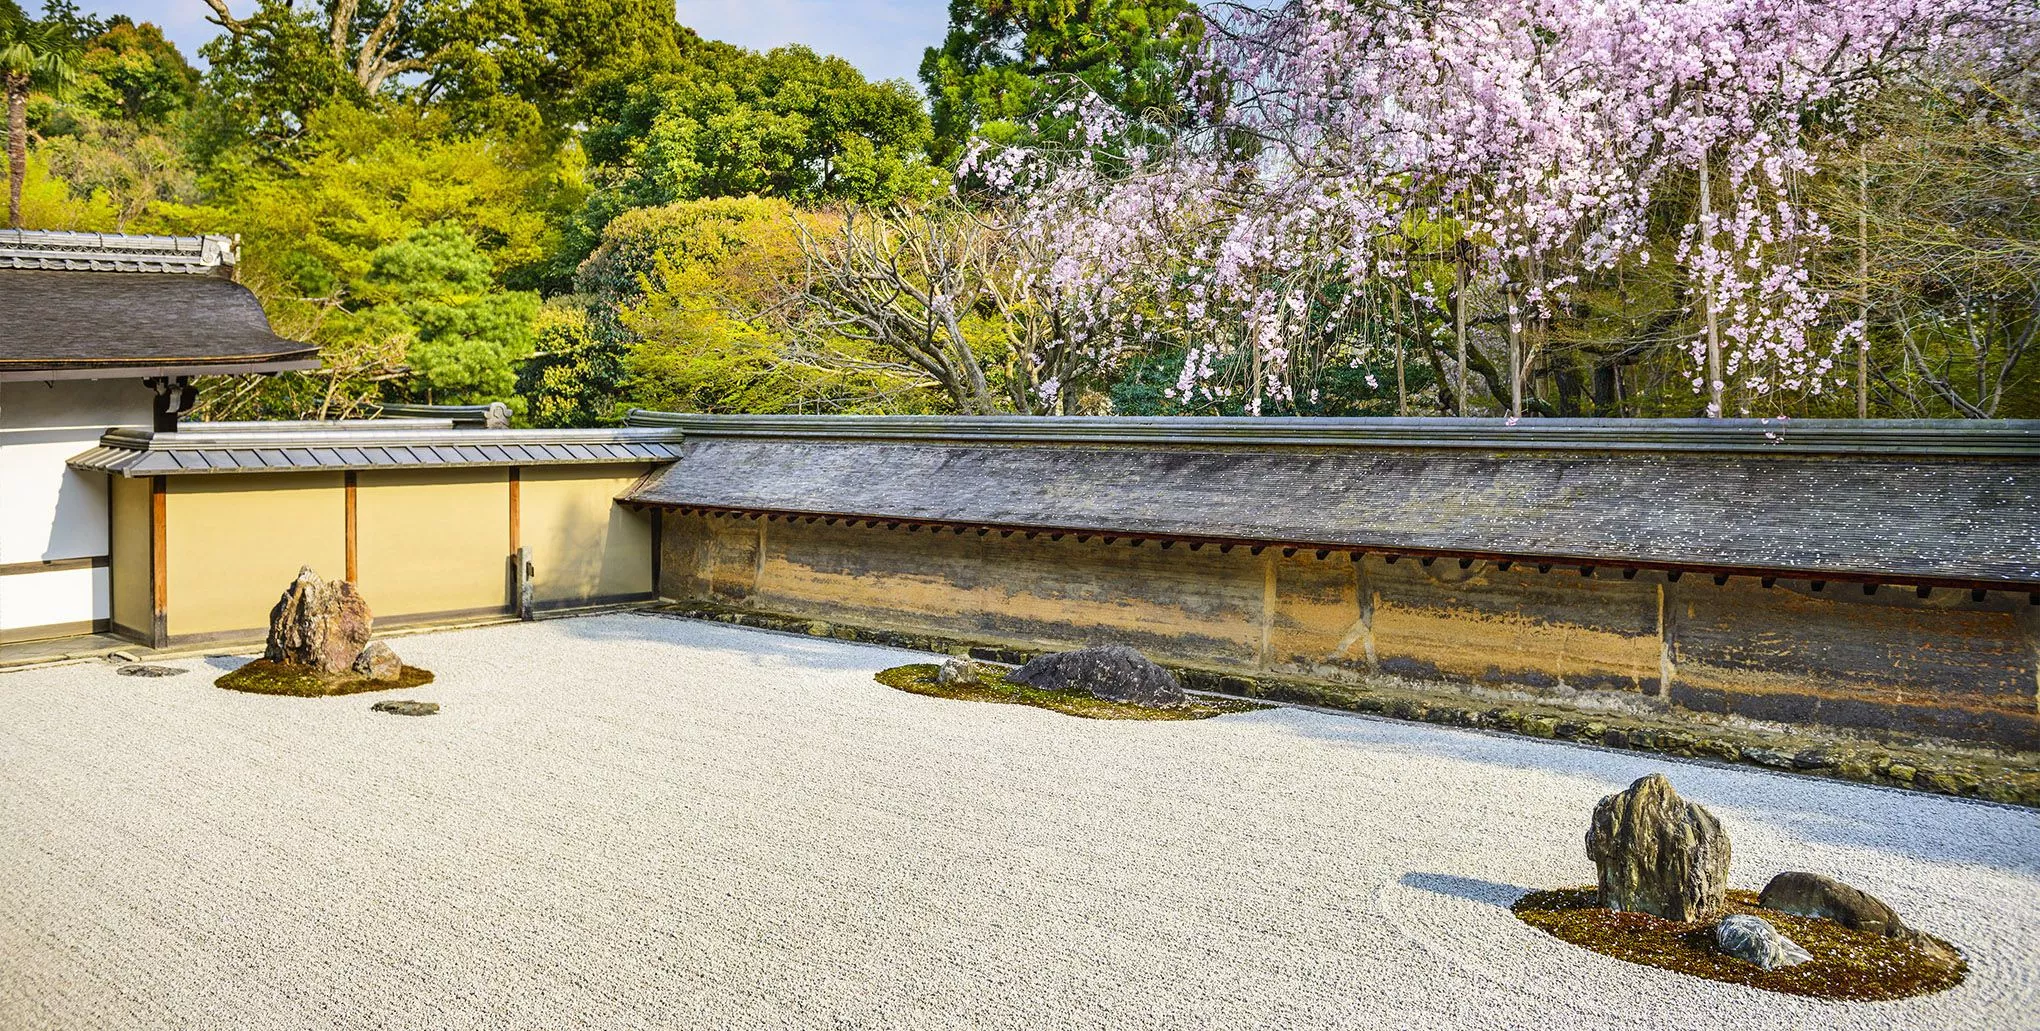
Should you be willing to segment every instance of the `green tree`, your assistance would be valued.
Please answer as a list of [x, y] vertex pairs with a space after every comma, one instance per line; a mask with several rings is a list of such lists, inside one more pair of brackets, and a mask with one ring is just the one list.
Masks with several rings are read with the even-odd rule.
[[953, 165], [972, 136], [981, 134], [998, 143], [1019, 138], [1047, 101], [1059, 94], [1053, 80], [1074, 78], [1110, 102], [1130, 110], [1175, 110], [1183, 100], [1182, 61], [1203, 31], [1193, 0], [950, 0], [949, 31], [941, 47], [927, 49], [919, 71], [931, 101], [934, 160]]
[[805, 203], [840, 201], [877, 202], [927, 195], [938, 186], [937, 176], [921, 157], [929, 138], [927, 117], [913, 88], [901, 81], [869, 82], [848, 62], [796, 46], [759, 53], [712, 41], [696, 41], [681, 68], [625, 88], [597, 118], [585, 141], [599, 190], [586, 221], [596, 231], [619, 211], [695, 199], [757, 195], [783, 197]]
[[[259, 296], [280, 336], [319, 343], [325, 364], [317, 373], [276, 376], [213, 390], [210, 417], [338, 417], [358, 412], [384, 390], [409, 391], [410, 344], [417, 326], [394, 297], [387, 276], [373, 276], [381, 249], [441, 223], [459, 229], [488, 263], [493, 283], [517, 284], [522, 271], [558, 248], [551, 229], [580, 204], [571, 166], [543, 138], [495, 139], [445, 134], [443, 116], [404, 105], [379, 111], [340, 106], [319, 111], [302, 146], [275, 166], [251, 169], [231, 194], [216, 195], [205, 205], [156, 204], [138, 226], [150, 232], [237, 232], [242, 238], [241, 279]], [[450, 388], [427, 384], [438, 399]]]
[[522, 402], [514, 397], [517, 363], [529, 355], [539, 302], [535, 293], [502, 290], [496, 284], [492, 262], [460, 227], [443, 223], [413, 231], [402, 240], [380, 247], [371, 255], [369, 272], [363, 277], [359, 297], [365, 304], [386, 306], [400, 321], [410, 376], [401, 382], [406, 394], [429, 403], [481, 403], [502, 400], [521, 410]]
[[9, 226], [22, 229], [21, 197], [27, 174], [27, 100], [32, 89], [60, 93], [75, 79], [81, 48], [74, 23], [63, 15], [65, 8], [53, 9], [50, 16], [40, 20], [29, 19], [14, 0], [0, 0], [0, 91], [5, 93], [8, 114]]
[[219, 162], [252, 143], [252, 155], [271, 158], [298, 142], [319, 108], [336, 103], [358, 106], [392, 98], [436, 106], [463, 131], [522, 130], [542, 126], [561, 133], [585, 115], [583, 101], [594, 83], [637, 77], [676, 61], [678, 32], [670, 2], [643, 0], [338, 0], [306, 6], [287, 0], [259, 0], [246, 17], [236, 17], [226, 0], [206, 0], [225, 32], [201, 50], [210, 63], [207, 115], [198, 144], [209, 163]]
[[125, 16], [109, 17], [103, 29], [85, 42], [78, 64], [77, 80], [70, 104], [102, 119], [119, 119], [142, 125], [163, 125], [190, 109], [197, 100], [200, 75], [154, 23], [137, 24]]
[[62, 99], [41, 95], [30, 102], [29, 122], [46, 165], [78, 198], [105, 202], [113, 213], [112, 229], [123, 230], [156, 201], [195, 201], [198, 185], [181, 137], [182, 119], [196, 101], [199, 76], [156, 26], [114, 15], [84, 43], [75, 81]]

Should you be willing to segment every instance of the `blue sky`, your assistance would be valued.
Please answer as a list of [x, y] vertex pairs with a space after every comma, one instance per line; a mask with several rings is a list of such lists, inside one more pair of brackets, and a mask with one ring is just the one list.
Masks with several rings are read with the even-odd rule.
[[[903, 78], [918, 85], [917, 68], [924, 48], [938, 44], [946, 28], [946, 0], [677, 0], [678, 20], [705, 36], [753, 48], [799, 43], [846, 58], [871, 78]], [[98, 14], [124, 13], [138, 21], [155, 21], [189, 58], [219, 30], [204, 19], [210, 10], [203, 0], [82, 0], [80, 8]], [[228, 0], [237, 15], [252, 10], [255, 0]], [[22, 5], [33, 9], [40, 4], [32, 0]]]

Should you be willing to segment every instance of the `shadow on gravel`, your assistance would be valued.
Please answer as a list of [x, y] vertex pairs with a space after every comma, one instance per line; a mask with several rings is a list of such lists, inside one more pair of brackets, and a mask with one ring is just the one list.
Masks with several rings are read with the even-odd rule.
[[1279, 722], [1298, 735], [1317, 741], [1396, 754], [1480, 763], [1505, 772], [1534, 770], [1575, 780], [1578, 790], [1579, 832], [1585, 830], [1595, 801], [1649, 772], [1664, 772], [1676, 782], [1683, 796], [1711, 807], [1733, 827], [1736, 819], [1754, 819], [1805, 842], [1868, 849], [1931, 863], [2025, 870], [2040, 868], [2029, 859], [2008, 865], [2007, 858], [2027, 852], [2040, 824], [2040, 812], [1745, 766], [1732, 766], [1641, 752], [1618, 751], [1510, 735], [1342, 715], [1275, 710], [1254, 715]]
[[[1224, 717], [1228, 721], [1267, 722], [1314, 741], [1418, 758], [1441, 758], [1483, 764], [1503, 773], [1535, 771], [1571, 779], [1578, 796], [1579, 827], [1563, 830], [1567, 840], [1584, 831], [1595, 801], [1651, 771], [1669, 771], [1685, 797], [1753, 819], [1807, 842], [1871, 849], [1932, 863], [2040, 870], [2030, 859], [2010, 866], [2006, 857], [2027, 854], [2040, 826], [2040, 813], [1746, 767], [1730, 767], [1639, 752], [1625, 752], [1423, 724], [1278, 708]], [[641, 649], [646, 664], [662, 664], [667, 648], [714, 652], [759, 665], [818, 671], [876, 671], [917, 653], [882, 646], [810, 637], [647, 613], [619, 612], [538, 623], [562, 635]], [[1411, 881], [1411, 885], [1440, 892], [1439, 888]]]
[[678, 647], [745, 658], [755, 665], [782, 665], [811, 671], [876, 671], [902, 662], [897, 657], [923, 655], [885, 646], [798, 635], [649, 613], [621, 612], [543, 621], [537, 624], [583, 640], [636, 643], [646, 649], [647, 660], [657, 662], [657, 648]]
[[1479, 879], [1446, 874], [1411, 872], [1400, 877], [1401, 884], [1436, 894], [1489, 904], [1506, 909], [1530, 890], [1517, 886]]

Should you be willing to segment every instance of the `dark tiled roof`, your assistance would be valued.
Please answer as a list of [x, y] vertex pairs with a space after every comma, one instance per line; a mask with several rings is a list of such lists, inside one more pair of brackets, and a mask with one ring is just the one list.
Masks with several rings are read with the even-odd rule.
[[425, 429], [399, 421], [332, 424], [229, 424], [209, 428], [200, 423], [170, 434], [127, 429], [106, 433], [98, 446], [68, 460], [71, 468], [132, 477], [264, 471], [354, 470], [409, 467], [488, 466], [666, 462], [678, 457], [681, 437], [677, 431], [658, 429], [571, 430], [507, 430], [453, 429], [448, 422]]
[[221, 274], [237, 263], [237, 238], [223, 235], [173, 236], [61, 231], [0, 229], [0, 268], [85, 271]]
[[[1939, 454], [1881, 454], [1847, 449], [1846, 432], [1832, 428], [1824, 446], [1772, 450], [1565, 446], [1479, 446], [1467, 421], [1436, 427], [1460, 432], [1449, 447], [1388, 443], [1283, 445], [1228, 442], [1227, 433], [1187, 422], [1173, 432], [1195, 438], [1172, 444], [1099, 444], [1097, 421], [1057, 444], [1053, 422], [1034, 422], [1029, 443], [986, 442], [970, 426], [927, 439], [888, 439], [866, 419], [850, 439], [826, 436], [827, 419], [808, 420], [799, 434], [771, 435], [756, 423], [697, 418], [685, 420], [688, 436], [681, 460], [625, 496], [628, 501], [677, 507], [861, 517], [916, 522], [1531, 560], [1935, 583], [2040, 585], [2040, 452], [2032, 423], [1971, 427], [1978, 438], [1998, 436], [1992, 458], [1969, 454], [1955, 437], [1942, 440]], [[1490, 441], [1510, 432], [1489, 422]]]
[[315, 359], [315, 347], [276, 337], [253, 293], [229, 279], [178, 272], [64, 271], [0, 268], [0, 374], [44, 370], [95, 370], [241, 367]]

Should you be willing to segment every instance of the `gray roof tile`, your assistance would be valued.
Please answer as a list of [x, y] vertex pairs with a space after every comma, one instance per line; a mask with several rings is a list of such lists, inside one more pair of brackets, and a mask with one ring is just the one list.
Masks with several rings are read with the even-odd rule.
[[1075, 447], [696, 436], [678, 461], [627, 495], [627, 500], [668, 505], [1227, 540], [1262, 541], [1380, 550], [1761, 570], [2040, 585], [2040, 453], [2024, 459], [1837, 456], [1815, 461], [1796, 455], [1633, 451], [1509, 452], [1456, 448], [1288, 449], [1205, 444], [1171, 448]]

